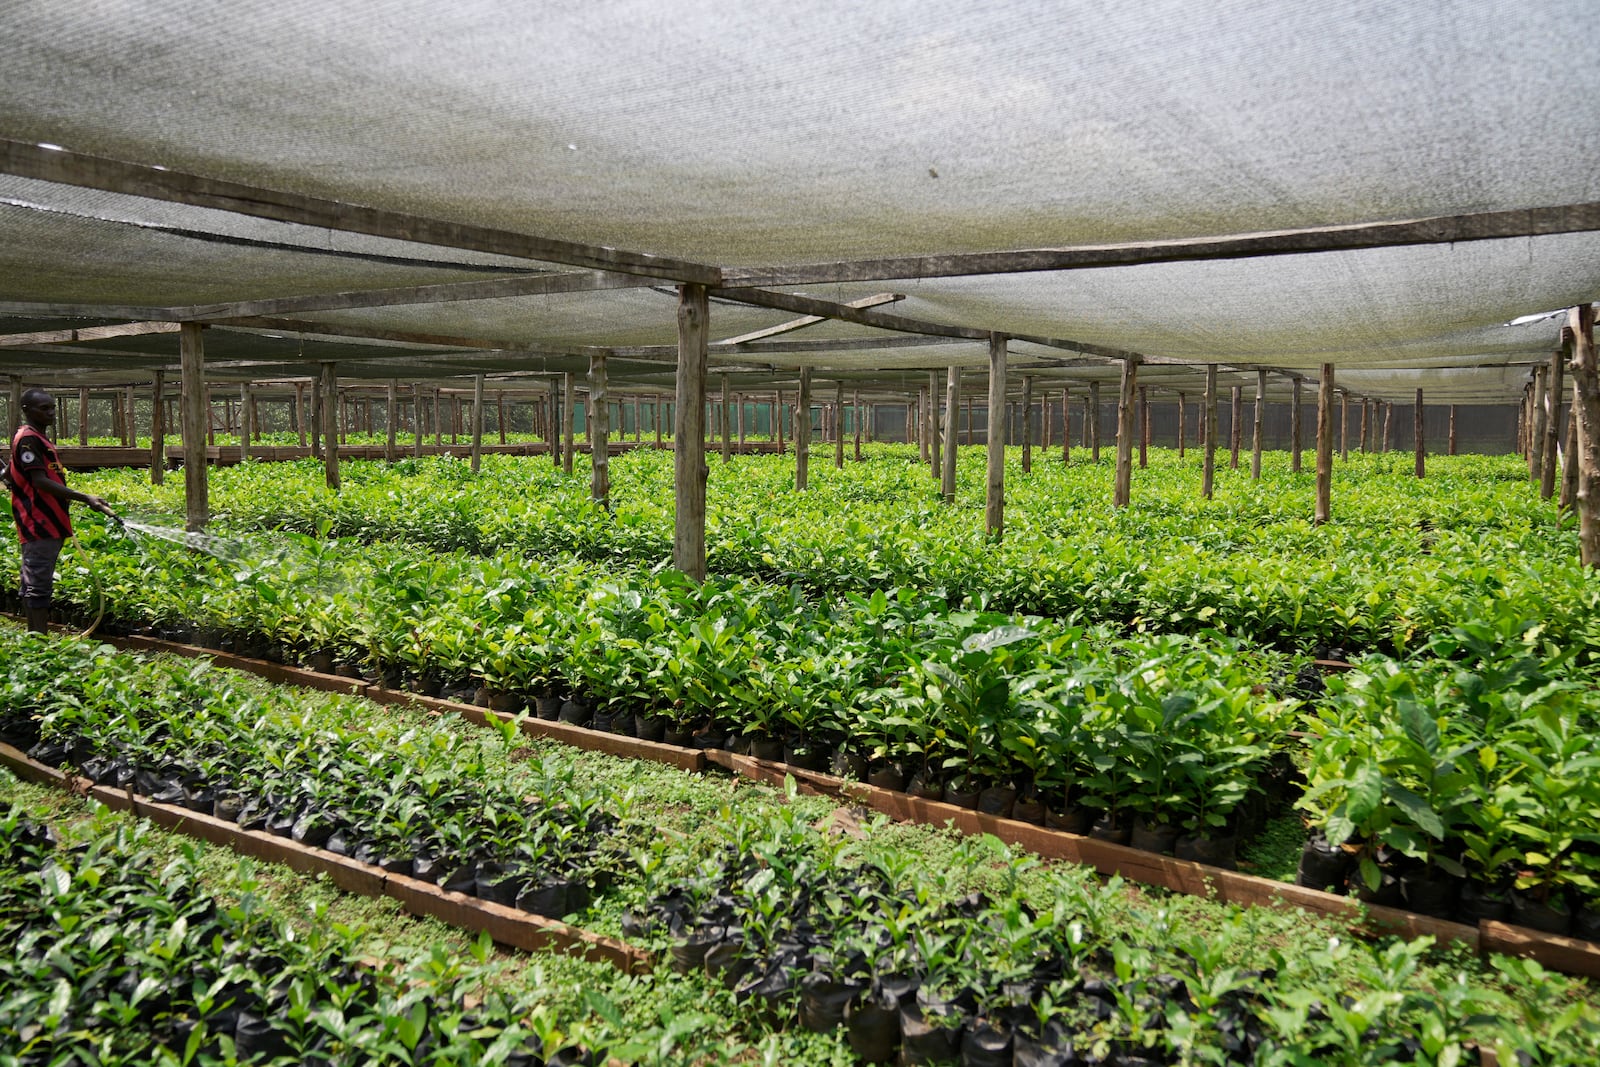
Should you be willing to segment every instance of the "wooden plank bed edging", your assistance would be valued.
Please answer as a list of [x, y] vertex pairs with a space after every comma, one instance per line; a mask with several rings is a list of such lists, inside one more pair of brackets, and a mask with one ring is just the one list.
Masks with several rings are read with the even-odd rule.
[[15, 748], [0, 742], [0, 763], [25, 780], [94, 798], [114, 810], [129, 811], [164, 828], [307, 874], [325, 875], [343, 891], [371, 897], [389, 896], [412, 914], [429, 916], [461, 929], [488, 932], [496, 942], [526, 950], [554, 951], [608, 963], [629, 974], [645, 974], [654, 969], [652, 955], [634, 946], [534, 914], [446, 890], [426, 882], [259, 831], [245, 830], [233, 823], [176, 806], [160, 804], [130, 792], [101, 786], [34, 761]]
[[1243, 905], [1293, 906], [1345, 921], [1374, 934], [1393, 934], [1413, 938], [1424, 935], [1465, 944], [1476, 952], [1523, 956], [1565, 973], [1600, 978], [1600, 944], [1485, 920], [1476, 926], [1448, 921], [1389, 907], [1366, 905], [1352, 898], [1135, 849], [878, 788], [820, 773], [723, 751], [707, 752], [709, 762], [756, 781], [781, 786], [786, 776], [793, 777], [802, 792], [832, 796], [857, 803], [901, 821], [937, 826], [949, 824], [966, 834], [986, 833], [1042, 856], [1091, 866], [1104, 875], [1118, 874], [1134, 882]]

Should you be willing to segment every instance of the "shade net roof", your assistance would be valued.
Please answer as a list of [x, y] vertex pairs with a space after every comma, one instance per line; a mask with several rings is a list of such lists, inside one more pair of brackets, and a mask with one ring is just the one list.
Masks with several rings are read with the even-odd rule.
[[[1578, 204], [1600, 200], [1592, 142], [1600, 73], [1572, 32], [1593, 16], [1583, 0], [1418, 5], [1227, 3], [813, 2], [671, 5], [604, 0], [538, 5], [502, 0], [231, 1], [33, 0], [9, 5], [0, 68], [0, 137], [274, 190], [721, 268], [784, 268], [814, 263], [1162, 240]], [[902, 293], [885, 311], [929, 323], [1055, 339], [1061, 346], [1012, 344], [1017, 367], [1051, 380], [1114, 379], [1115, 366], [1090, 366], [1072, 344], [1142, 353], [1155, 361], [1314, 373], [1332, 361], [1343, 384], [1375, 396], [1481, 402], [1510, 399], [1556, 344], [1559, 320], [1503, 324], [1600, 296], [1600, 233], [1582, 232], [1269, 257], [952, 277], [902, 276], [769, 287], [833, 304]], [[0, 175], [0, 313], [34, 325], [169, 317], [196, 306], [539, 276], [570, 264], [296, 224], [16, 175]], [[342, 374], [415, 378], [474, 372], [581, 370], [592, 347], [670, 349], [676, 334], [671, 278], [639, 278], [630, 288], [293, 311], [277, 324], [208, 333], [208, 359], [238, 375], [296, 373], [299, 359], [338, 359]], [[806, 365], [899, 389], [950, 363], [983, 369], [982, 342], [870, 349], [891, 331], [827, 321], [772, 338], [810, 346], [713, 355], [713, 366], [768, 383]], [[175, 366], [175, 338], [91, 341], [70, 352], [0, 348], [0, 370], [57, 375]], [[713, 297], [712, 339], [735, 337], [795, 318]], [[611, 373], [660, 385], [671, 351], [618, 353]], [[1194, 391], [1197, 370], [1148, 366], [1142, 380]]]

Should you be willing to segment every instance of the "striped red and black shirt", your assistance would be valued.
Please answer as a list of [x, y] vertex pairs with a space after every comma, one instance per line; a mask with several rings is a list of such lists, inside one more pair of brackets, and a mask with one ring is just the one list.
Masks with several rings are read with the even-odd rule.
[[33, 471], [43, 471], [50, 480], [66, 485], [65, 472], [52, 443], [30, 425], [24, 424], [17, 432], [12, 442], [12, 505], [20, 538], [23, 542], [52, 539], [63, 539], [73, 536], [67, 501], [35, 489], [32, 484]]

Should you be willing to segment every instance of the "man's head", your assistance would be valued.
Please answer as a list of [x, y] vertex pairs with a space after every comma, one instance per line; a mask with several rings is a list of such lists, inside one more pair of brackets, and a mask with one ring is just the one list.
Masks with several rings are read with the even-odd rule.
[[21, 400], [22, 413], [28, 423], [38, 429], [46, 429], [54, 423], [56, 408], [54, 397], [44, 388], [32, 387], [23, 392]]

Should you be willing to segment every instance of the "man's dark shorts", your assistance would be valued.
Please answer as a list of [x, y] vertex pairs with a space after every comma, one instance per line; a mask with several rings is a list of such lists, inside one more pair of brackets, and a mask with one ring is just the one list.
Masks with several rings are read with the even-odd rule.
[[54, 570], [64, 544], [63, 539], [44, 539], [21, 542], [21, 596], [26, 607], [43, 608], [50, 606], [53, 589]]

